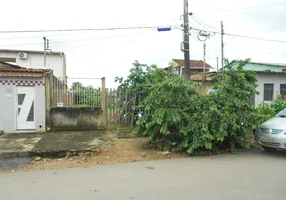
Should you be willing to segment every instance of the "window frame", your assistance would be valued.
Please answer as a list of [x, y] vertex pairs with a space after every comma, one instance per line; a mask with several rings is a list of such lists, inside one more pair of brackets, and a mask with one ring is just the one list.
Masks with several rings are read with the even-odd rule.
[[[264, 83], [264, 87], [263, 100], [265, 101], [269, 101], [267, 102], [272, 101], [273, 101], [274, 97], [273, 98], [274, 94], [274, 84], [272, 83]], [[272, 86], [272, 91], [266, 91], [266, 86]], [[270, 94], [266, 94], [268, 93], [272, 93], [271, 96], [271, 98], [267, 98], [270, 97]]]
[[[282, 98], [285, 99], [286, 95], [286, 84], [280, 84], [280, 93]], [[284, 86], [284, 88], [281, 87]], [[284, 91], [282, 91], [283, 88]], [[283, 93], [284, 93], [284, 94], [283, 95]]]

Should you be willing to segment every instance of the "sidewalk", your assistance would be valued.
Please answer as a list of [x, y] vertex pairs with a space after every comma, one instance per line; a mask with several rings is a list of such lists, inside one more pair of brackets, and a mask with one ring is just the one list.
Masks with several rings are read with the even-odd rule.
[[61, 157], [66, 155], [77, 154], [81, 152], [93, 151], [97, 151], [97, 148], [108, 138], [106, 132], [96, 131], [80, 131], [74, 132], [70, 131], [66, 132], [50, 132], [42, 134], [33, 133], [17, 134], [5, 134], [0, 137], [0, 158], [27, 157], [31, 156], [52, 157]]
[[28, 157], [30, 153], [33, 149], [36, 144], [40, 141], [43, 136], [42, 134], [31, 133], [19, 134], [15, 134], [7, 134], [1, 135], [0, 140], [0, 158], [24, 157]]

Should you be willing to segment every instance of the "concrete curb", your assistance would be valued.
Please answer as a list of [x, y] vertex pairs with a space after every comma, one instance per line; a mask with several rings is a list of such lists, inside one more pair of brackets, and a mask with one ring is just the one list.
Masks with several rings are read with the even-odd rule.
[[30, 153], [28, 152], [2, 152], [0, 153], [0, 157], [1, 159], [5, 158], [3, 159], [8, 158], [23, 157], [29, 157], [30, 155]]
[[95, 149], [83, 149], [79, 150], [59, 150], [41, 151], [38, 150], [34, 151], [34, 150], [27, 152], [1, 152], [0, 155], [0, 159], [14, 158], [19, 157], [35, 157], [52, 158], [62, 158], [68, 156], [76, 156], [82, 153], [92, 152], [95, 153], [99, 154], [100, 152], [99, 150]]

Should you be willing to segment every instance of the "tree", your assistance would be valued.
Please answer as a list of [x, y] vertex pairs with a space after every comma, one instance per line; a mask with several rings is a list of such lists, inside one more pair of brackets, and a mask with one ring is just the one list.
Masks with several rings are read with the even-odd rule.
[[132, 116], [130, 115], [135, 114], [134, 122], [131, 123], [135, 124], [136, 119], [139, 119], [135, 116], [140, 112], [145, 110], [143, 104], [140, 104], [150, 93], [154, 84], [159, 83], [165, 80], [166, 77], [170, 76], [170, 73], [161, 68], [159, 68], [155, 65], [149, 65], [140, 63], [136, 60], [133, 64], [133, 66], [129, 71], [130, 73], [125, 80], [122, 78], [117, 77], [116, 76], [115, 81], [120, 83], [118, 89], [124, 92], [130, 94], [130, 93], [135, 94], [137, 94], [133, 96], [134, 100], [131, 100], [133, 108], [132, 112], [127, 113], [123, 113], [123, 115], [128, 116]]
[[[165, 72], [159, 77], [155, 71], [147, 72], [143, 77], [152, 77], [156, 75], [153, 79], [148, 79], [142, 83], [147, 86], [145, 99], [139, 104], [145, 111], [144, 117], [140, 118], [135, 129], [135, 134], [148, 136], [152, 143], [163, 145], [165, 149], [177, 151], [186, 151], [191, 154], [195, 154], [199, 151], [204, 150], [215, 152], [220, 149], [231, 149], [234, 153], [238, 148], [248, 148], [248, 129], [256, 125], [255, 116], [255, 108], [250, 102], [250, 97], [256, 94], [256, 76], [254, 72], [243, 70], [243, 66], [249, 61], [246, 60], [242, 61], [233, 61], [227, 64], [224, 71], [217, 76], [214, 85], [215, 92], [208, 95], [198, 95], [195, 91], [195, 84], [176, 75]], [[148, 85], [149, 81], [153, 83]]]
[[188, 143], [189, 141], [188, 152], [192, 154], [201, 149], [207, 149], [213, 151], [220, 149], [231, 149], [234, 153], [239, 148], [248, 148], [248, 139], [249, 129], [255, 127], [257, 122], [254, 120], [256, 115], [254, 106], [250, 102], [251, 96], [257, 94], [256, 87], [256, 72], [246, 71], [242, 68], [249, 60], [240, 61], [227, 62], [224, 72], [219, 74], [216, 78], [214, 85], [215, 92], [201, 97], [199, 105], [195, 115], [192, 118], [192, 126], [189, 125], [186, 129], [189, 133]]

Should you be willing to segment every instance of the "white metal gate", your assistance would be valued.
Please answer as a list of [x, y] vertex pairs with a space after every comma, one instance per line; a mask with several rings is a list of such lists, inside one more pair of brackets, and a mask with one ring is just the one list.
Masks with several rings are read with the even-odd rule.
[[35, 105], [34, 107], [35, 101], [35, 88], [33, 87], [17, 87], [17, 93], [16, 112], [17, 119], [16, 122], [17, 130], [34, 130], [35, 128]]

